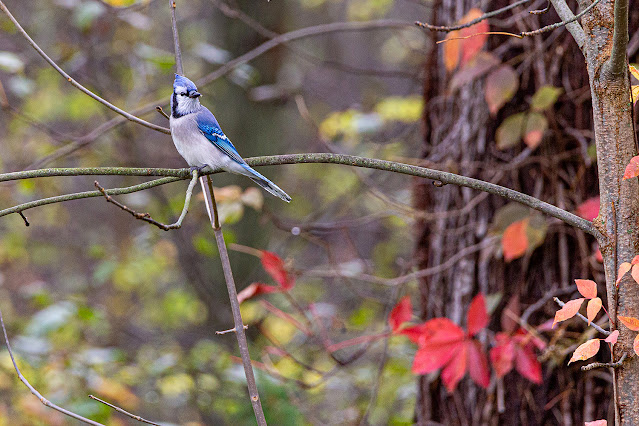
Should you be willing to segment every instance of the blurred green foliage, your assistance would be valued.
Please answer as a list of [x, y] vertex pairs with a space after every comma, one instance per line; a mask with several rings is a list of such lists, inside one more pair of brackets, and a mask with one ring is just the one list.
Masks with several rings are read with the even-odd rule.
[[[27, 229], [18, 215], [0, 218], [0, 303], [22, 372], [43, 395], [64, 407], [108, 425], [130, 424], [130, 420], [86, 396], [90, 393], [151, 420], [184, 425], [251, 424], [254, 420], [233, 334], [217, 336], [214, 332], [232, 327], [229, 304], [216, 247], [201, 195], [197, 189], [182, 229], [167, 233], [135, 219], [99, 198], [52, 205], [24, 212], [32, 224]], [[381, 377], [376, 377], [384, 345], [374, 341], [363, 355], [341, 367], [328, 353], [320, 335], [334, 343], [382, 331], [396, 290], [357, 278], [360, 273], [390, 278], [405, 272], [411, 253], [410, 179], [330, 165], [299, 165], [260, 170], [294, 197], [289, 206], [256, 188], [246, 178], [225, 174], [214, 177], [226, 242], [275, 251], [285, 258], [298, 283], [288, 298], [281, 294], [260, 296], [311, 329], [311, 335], [266, 309], [258, 298], [242, 304], [265, 413], [270, 425], [356, 424], [367, 410], [371, 424], [410, 424], [413, 418], [415, 387], [410, 368], [414, 347], [401, 337], [392, 339]], [[422, 109], [418, 73], [425, 37], [410, 29], [324, 35], [296, 42], [295, 49], [277, 48], [200, 89], [205, 103], [244, 156], [324, 150], [317, 140], [350, 153], [392, 159], [417, 156]], [[168, 3], [149, 0], [49, 0], [34, 2], [6, 1], [8, 7], [42, 48], [81, 84], [127, 111], [161, 98], [166, 112], [174, 65]], [[68, 84], [36, 55], [2, 15], [0, 19], [0, 82], [10, 107], [0, 110], [1, 172], [20, 170], [81, 142], [115, 115]], [[177, 2], [185, 72], [195, 79], [268, 40], [255, 27], [224, 16], [211, 0]], [[237, 6], [268, 29], [283, 32], [331, 21], [369, 20], [391, 16], [412, 22], [422, 6], [383, 0], [288, 0], [277, 3], [240, 1]], [[185, 167], [168, 136], [128, 123], [103, 132], [70, 154], [50, 159], [37, 167], [113, 166]], [[5, 350], [0, 355], [0, 425], [72, 425], [71, 420], [41, 405], [17, 379]], [[0, 208], [65, 193], [93, 190], [94, 177], [69, 177], [10, 182], [0, 185]], [[117, 198], [129, 207], [169, 224], [182, 210], [186, 181]], [[255, 257], [232, 250], [231, 261], [239, 289], [257, 281], [273, 284]], [[142, 179], [97, 177], [106, 188], [134, 185]], [[347, 360], [361, 345], [336, 351], [335, 356]], [[343, 271], [347, 277], [315, 275], [311, 272]], [[144, 119], [168, 125], [155, 111]], [[372, 392], [377, 392], [376, 404], [368, 408]], [[278, 96], [259, 98], [264, 89]], [[310, 115], [300, 114], [303, 99]]]

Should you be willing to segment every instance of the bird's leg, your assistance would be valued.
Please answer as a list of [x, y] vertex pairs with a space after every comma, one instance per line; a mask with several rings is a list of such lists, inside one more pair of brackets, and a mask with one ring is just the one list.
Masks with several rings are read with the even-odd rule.
[[190, 170], [192, 176], [193, 174], [193, 172], [196, 171], [199, 173], [197, 174], [201, 173], [204, 168], [208, 166], [204, 165], [202, 166], [191, 166], [189, 170]]

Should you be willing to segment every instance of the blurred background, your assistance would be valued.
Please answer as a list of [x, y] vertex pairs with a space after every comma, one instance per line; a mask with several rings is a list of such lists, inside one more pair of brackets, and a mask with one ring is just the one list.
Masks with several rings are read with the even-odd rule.
[[[216, 247], [199, 188], [181, 230], [165, 232], [135, 219], [98, 197], [27, 210], [30, 228], [15, 214], [0, 220], [0, 304], [22, 372], [43, 395], [62, 406], [97, 421], [118, 425], [136, 423], [87, 397], [91, 393], [153, 421], [188, 425], [251, 424], [254, 420], [233, 334], [217, 336], [213, 332], [233, 327], [229, 304]], [[412, 24], [430, 10], [424, 2], [407, 0], [336, 0], [248, 1], [196, 0], [176, 3], [185, 74], [195, 81], [281, 33], [334, 22], [380, 21], [364, 31], [330, 31], [286, 42], [199, 88], [203, 103], [213, 112], [243, 157], [286, 153], [331, 151], [405, 161], [420, 154], [423, 55], [432, 48], [425, 34]], [[278, 253], [296, 281], [292, 299], [279, 293], [263, 297], [275, 306], [301, 319], [291, 303], [313, 308], [313, 321], [335, 342], [384, 331], [388, 312], [404, 291], [383, 281], [412, 270], [413, 249], [410, 177], [332, 165], [291, 165], [259, 169], [294, 198], [289, 205], [253, 187], [249, 179], [223, 174], [214, 176], [227, 243]], [[255, 298], [242, 303], [253, 358], [263, 364], [255, 370], [268, 422], [279, 425], [355, 423], [368, 411], [374, 424], [411, 424], [417, 391], [410, 367], [415, 348], [407, 341], [376, 342], [330, 355], [318, 334], [307, 335]], [[1, 172], [48, 167], [122, 166], [132, 167], [186, 167], [168, 136], [126, 121], [69, 85], [32, 49], [3, 14], [0, 18], [0, 148]], [[168, 0], [47, 0], [35, 2], [8, 0], [5, 4], [30, 35], [74, 79], [127, 112], [151, 104], [145, 119], [167, 127], [169, 122], [152, 108], [157, 104], [167, 109], [175, 69]], [[0, 353], [0, 425], [61, 425], [75, 422], [41, 405], [17, 380], [5, 350]], [[0, 185], [0, 208], [54, 195], [93, 190], [93, 176], [16, 181]], [[164, 222], [174, 222], [181, 210], [187, 181], [115, 198]], [[275, 284], [249, 249], [231, 246], [230, 257], [239, 290], [255, 282]], [[104, 188], [130, 186], [145, 179], [129, 177], [97, 177]], [[367, 281], [351, 278], [363, 274], [376, 278]], [[383, 381], [377, 374], [383, 357]]]

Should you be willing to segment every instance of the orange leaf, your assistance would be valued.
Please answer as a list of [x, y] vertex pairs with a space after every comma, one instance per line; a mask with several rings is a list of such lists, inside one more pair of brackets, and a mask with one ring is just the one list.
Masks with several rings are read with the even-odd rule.
[[587, 305], [587, 310], [588, 326], [592, 322], [601, 309], [602, 305], [602, 303], [601, 298], [597, 297], [590, 300]]
[[597, 354], [600, 348], [600, 339], [591, 339], [579, 346], [574, 352], [568, 364], [577, 361], [582, 361], [588, 359]]
[[639, 283], [639, 264], [634, 264], [632, 267], [631, 274], [635, 282]]
[[[488, 37], [488, 34], [481, 34], [489, 31], [489, 23], [485, 20], [469, 27], [461, 29], [459, 32], [460, 37], [472, 37], [462, 40], [461, 46], [462, 56], [461, 62], [464, 64], [473, 58], [483, 47]], [[473, 8], [464, 16], [460, 22], [460, 24], [465, 24], [483, 15], [482, 11], [476, 8]]]
[[596, 421], [586, 422], [585, 421], [585, 426], [607, 426], [607, 420], [594, 420]]
[[459, 63], [460, 57], [460, 43], [462, 41], [456, 38], [459, 36], [459, 31], [453, 31], [448, 33], [445, 39], [445, 42], [443, 46], [443, 58], [445, 67], [447, 71], [451, 71], [455, 69]]
[[594, 281], [590, 280], [580, 279], [576, 279], [575, 281], [579, 291], [585, 298], [590, 299], [597, 297], [597, 285]]
[[639, 176], [639, 156], [636, 156], [631, 159], [629, 163], [626, 167], [625, 172], [623, 178], [624, 180], [627, 179]]
[[639, 333], [635, 338], [633, 344], [633, 349], [638, 356], [639, 354]]
[[502, 248], [505, 261], [508, 262], [523, 256], [526, 252], [529, 246], [526, 232], [526, 228], [528, 223], [528, 219], [523, 219], [509, 225], [504, 232], [502, 238]]
[[618, 286], [621, 280], [626, 273], [632, 268], [631, 264], [627, 262], [623, 262], [619, 267], [618, 276], [616, 281], [616, 285]]
[[634, 317], [618, 316], [617, 318], [628, 328], [634, 331], [639, 331], [639, 319], [638, 319]]
[[639, 264], [639, 255], [635, 256], [631, 262], [632, 265]]
[[564, 321], [571, 318], [576, 315], [580, 308], [585, 298], [580, 298], [575, 300], [567, 301], [561, 309], [556, 312], [552, 327], [558, 322]]
[[619, 334], [619, 330], [615, 330], [604, 340], [607, 342], [611, 344], [612, 345], [616, 344]]

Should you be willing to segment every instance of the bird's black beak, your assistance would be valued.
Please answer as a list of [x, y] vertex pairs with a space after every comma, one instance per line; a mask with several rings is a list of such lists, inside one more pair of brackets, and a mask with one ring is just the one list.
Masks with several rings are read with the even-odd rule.
[[190, 93], [189, 91], [188, 97], [196, 99], [194, 98], [197, 98], [201, 96], [201, 94], [199, 92], [195, 91], [191, 91]]

